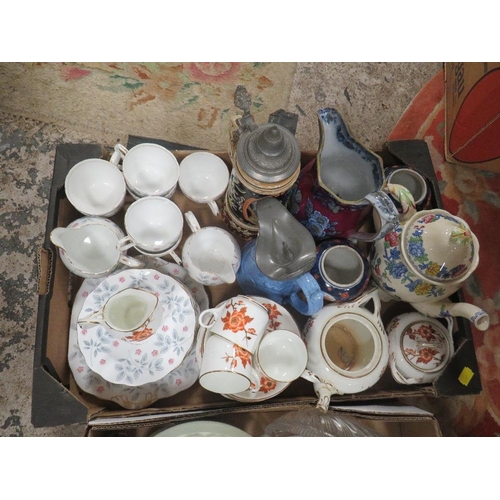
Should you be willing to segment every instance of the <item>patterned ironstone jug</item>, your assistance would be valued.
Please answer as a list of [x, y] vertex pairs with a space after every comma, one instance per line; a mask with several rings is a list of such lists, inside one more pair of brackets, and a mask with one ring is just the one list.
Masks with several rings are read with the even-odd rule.
[[[320, 141], [317, 156], [304, 167], [286, 202], [290, 211], [300, 222], [306, 226], [317, 241], [321, 241], [332, 236], [370, 241], [374, 241], [384, 236], [396, 223], [399, 217], [398, 210], [387, 193], [393, 194], [403, 207], [404, 214], [414, 205], [410, 192], [402, 186], [387, 184], [385, 177], [381, 158], [354, 139], [340, 113], [335, 108], [323, 108], [318, 111], [320, 134]], [[374, 232], [358, 232], [373, 212], [377, 212], [374, 221], [379, 228]]]
[[235, 105], [243, 111], [243, 115], [235, 117], [230, 123], [229, 146], [229, 154], [233, 166], [223, 206], [222, 217], [231, 230], [247, 240], [258, 234], [258, 222], [253, 206], [255, 202], [264, 197], [273, 196], [280, 200], [285, 199], [288, 192], [297, 179], [300, 171], [300, 148], [294, 134], [297, 119], [297, 115], [280, 110], [270, 115], [268, 124], [257, 125], [250, 113], [251, 97], [241, 84], [235, 91]]

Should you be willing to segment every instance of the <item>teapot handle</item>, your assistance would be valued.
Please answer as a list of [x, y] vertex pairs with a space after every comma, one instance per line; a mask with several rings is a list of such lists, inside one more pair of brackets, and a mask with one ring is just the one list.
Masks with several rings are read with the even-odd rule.
[[334, 394], [339, 394], [339, 392], [330, 384], [317, 377], [311, 370], [307, 369], [302, 373], [301, 378], [302, 378], [313, 383], [314, 389], [318, 397], [318, 401], [316, 407], [326, 413], [329, 409], [331, 396]]
[[139, 260], [129, 256], [122, 253], [121, 252], [119, 259], [119, 261], [129, 267], [134, 268], [144, 268], [146, 264], [143, 262]]
[[318, 283], [310, 273], [305, 273], [296, 279], [296, 283], [304, 295], [305, 297], [305, 301], [300, 298], [297, 291], [293, 292], [288, 299], [288, 300], [297, 311], [304, 315], [309, 316], [318, 312], [324, 306], [324, 294], [320, 288]]
[[380, 317], [381, 307], [381, 303], [378, 289], [375, 286], [372, 290], [368, 290], [368, 292], [363, 295], [354, 303], [360, 307], [366, 307], [366, 303], [367, 305], [372, 300], [374, 305], [374, 310], [373, 314], [378, 318]]

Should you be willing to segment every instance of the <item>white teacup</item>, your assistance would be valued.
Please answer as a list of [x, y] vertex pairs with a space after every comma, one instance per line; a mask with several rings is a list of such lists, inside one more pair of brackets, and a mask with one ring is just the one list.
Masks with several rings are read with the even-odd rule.
[[160, 196], [169, 198], [174, 194], [179, 177], [179, 164], [175, 156], [168, 150], [160, 145], [152, 143], [142, 143], [133, 147], [129, 150], [121, 144], [115, 145], [115, 152], [111, 158], [111, 162], [118, 166], [120, 161], [123, 161], [121, 166], [127, 187], [132, 196], [137, 199], [142, 197], [151, 196]]
[[216, 334], [212, 334], [206, 342], [200, 369], [199, 382], [202, 387], [212, 392], [223, 394], [236, 394], [248, 390], [252, 385], [256, 387], [260, 386], [260, 382], [256, 373], [252, 366], [252, 357], [250, 352], [231, 341]]
[[137, 200], [130, 205], [125, 214], [124, 223], [127, 235], [120, 241], [119, 246], [121, 250], [134, 247], [141, 253], [151, 256], [162, 256], [170, 253], [179, 264], [180, 260], [173, 251], [178, 245], [181, 239], [183, 230], [183, 216], [178, 206], [168, 198], [156, 196], [149, 196]]
[[182, 251], [182, 257], [183, 265], [193, 279], [199, 283], [208, 286], [214, 286], [226, 283], [234, 283], [236, 279], [236, 274], [239, 268], [241, 260], [241, 251], [239, 245], [233, 236], [227, 231], [221, 228], [213, 226], [200, 228], [199, 224], [192, 212], [186, 212], [185, 217], [188, 224], [193, 233], [185, 242]]
[[292, 331], [281, 329], [267, 332], [263, 337], [254, 356], [256, 367], [268, 378], [280, 383], [289, 383], [301, 377], [306, 367], [308, 359], [307, 348], [305, 344], [301, 338]]
[[199, 325], [211, 332], [225, 338], [252, 353], [256, 351], [262, 336], [266, 330], [269, 322], [269, 316], [267, 308], [251, 298], [243, 295], [239, 295], [229, 299], [219, 306], [211, 309], [207, 309], [200, 314], [199, 319]]
[[221, 158], [210, 152], [196, 152], [187, 156], [181, 161], [180, 165], [179, 186], [184, 195], [189, 199], [195, 202], [208, 204], [214, 215], [218, 215], [219, 209], [216, 200], [220, 198], [224, 193], [227, 187], [229, 180], [229, 171], [227, 166]]
[[126, 184], [122, 173], [115, 165], [108, 161], [96, 158], [92, 158], [80, 162], [73, 166], [68, 173], [65, 180], [65, 189], [66, 195], [71, 204], [82, 214], [90, 216], [110, 217], [118, 212], [124, 206], [126, 191]]

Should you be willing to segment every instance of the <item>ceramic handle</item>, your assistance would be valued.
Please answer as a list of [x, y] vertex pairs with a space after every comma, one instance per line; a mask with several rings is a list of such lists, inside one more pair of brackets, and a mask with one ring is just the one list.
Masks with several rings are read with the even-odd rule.
[[[199, 316], [198, 322], [200, 326], [208, 330], [212, 327], [215, 321], [217, 320], [218, 316], [223, 309], [224, 306], [219, 306], [221, 307], [207, 309], [201, 312]], [[203, 319], [207, 314], [211, 314], [212, 316], [212, 321], [209, 323], [205, 323]]]
[[399, 220], [399, 213], [391, 198], [384, 191], [379, 191], [368, 194], [364, 198], [373, 205], [374, 215], [374, 220], [376, 228], [376, 233], [356, 232], [349, 236], [349, 239], [356, 240], [361, 240], [367, 242], [372, 242], [380, 239], [386, 236], [394, 227]]
[[169, 252], [169, 254], [173, 259], [179, 266], [182, 266], [182, 262], [181, 258], [177, 255], [175, 251], [173, 251], [173, 250]]
[[310, 370], [306, 369], [300, 377], [313, 383], [314, 389], [318, 397], [318, 401], [316, 407], [326, 413], [329, 409], [331, 397], [334, 394], [339, 393], [332, 385], [324, 381], [317, 376]]
[[416, 205], [413, 196], [409, 190], [405, 187], [398, 184], [388, 183], [384, 189], [384, 190], [391, 194], [397, 199], [400, 204], [402, 208], [402, 213], [400, 217], [400, 222], [404, 222], [413, 216], [416, 212]]
[[192, 232], [194, 233], [200, 230], [201, 228], [194, 214], [190, 211], [189, 211], [184, 214], [187, 223]]
[[119, 261], [129, 267], [134, 268], [143, 268], [145, 267], [145, 263], [139, 260], [121, 253], [119, 259]]
[[120, 161], [122, 161], [127, 153], [128, 153], [128, 149], [124, 146], [121, 144], [116, 144], [114, 147], [114, 152], [111, 157], [110, 162], [116, 166], [120, 167]]
[[380, 297], [379, 296], [379, 292], [377, 288], [373, 288], [372, 290], [367, 292], [358, 299], [357, 304], [361, 307], [365, 307], [366, 309], [366, 304], [372, 300], [374, 305], [374, 310], [373, 314], [378, 318], [380, 317], [381, 305]]
[[297, 278], [296, 283], [304, 295], [305, 297], [305, 301], [300, 298], [297, 292], [293, 292], [288, 299], [289, 301], [296, 310], [302, 314], [308, 316], [315, 314], [324, 306], [324, 294], [320, 288], [318, 283], [310, 273], [306, 273]]
[[218, 216], [219, 212], [219, 208], [216, 202], [217, 201], [211, 200], [213, 201], [208, 202], [208, 204], [212, 212], [215, 216]]
[[120, 252], [123, 252], [128, 249], [134, 246], [134, 242], [131, 237], [127, 235], [119, 240], [116, 247]]

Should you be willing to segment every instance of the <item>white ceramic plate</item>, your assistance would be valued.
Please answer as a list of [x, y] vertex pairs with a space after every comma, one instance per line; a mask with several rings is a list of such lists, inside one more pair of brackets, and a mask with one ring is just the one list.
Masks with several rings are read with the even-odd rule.
[[196, 357], [195, 343], [192, 346], [181, 364], [158, 381], [134, 387], [109, 382], [100, 375], [91, 370], [78, 344], [77, 324], [76, 322], [86, 298], [104, 279], [85, 279], [75, 297], [70, 324], [68, 354], [68, 362], [76, 383], [83, 391], [104, 400], [112, 401], [127, 409], [141, 409], [149, 406], [159, 399], [167, 398], [189, 388], [197, 381], [199, 373], [199, 367]]
[[[270, 318], [266, 332], [273, 331], [277, 329], [288, 329], [300, 337], [300, 331], [295, 321], [289, 312], [283, 306], [272, 300], [262, 297], [252, 296], [252, 298], [259, 302], [268, 309]], [[268, 379], [264, 376], [261, 377], [261, 387], [259, 391], [253, 392], [249, 389], [243, 392], [236, 394], [224, 394], [223, 396], [229, 399], [241, 402], [260, 402], [274, 397], [284, 391], [291, 383], [277, 382]], [[206, 328], [199, 327], [196, 346], [197, 358], [200, 364], [202, 359], [205, 342], [208, 337]]]
[[251, 437], [249, 434], [236, 427], [224, 423], [213, 421], [204, 421], [202, 420], [183, 423], [164, 429], [158, 431], [152, 434], [151, 437]]

